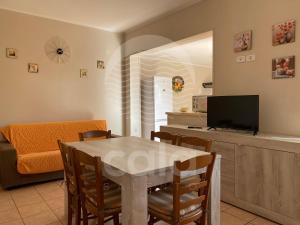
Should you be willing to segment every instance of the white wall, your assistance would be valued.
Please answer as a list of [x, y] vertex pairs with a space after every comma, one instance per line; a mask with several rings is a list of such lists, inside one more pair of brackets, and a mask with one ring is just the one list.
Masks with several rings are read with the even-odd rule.
[[[0, 26], [1, 30], [0, 43], [0, 94], [1, 98], [0, 115], [0, 127], [12, 123], [73, 120], [82, 119], [107, 119], [109, 128], [115, 133], [122, 134], [122, 113], [121, 70], [120, 66], [121, 52], [120, 48], [121, 39], [119, 34], [107, 32], [99, 30], [41, 18], [17, 13], [4, 10], [0, 10]], [[61, 36], [71, 47], [72, 55], [69, 63], [61, 65], [54, 63], [47, 58], [44, 51], [44, 44], [54, 36]], [[9, 59], [4, 56], [6, 47], [17, 48], [19, 53], [18, 59]], [[40, 73], [36, 74], [27, 73], [27, 66], [29, 62], [39, 64]], [[106, 70], [99, 70], [95, 67], [97, 59], [106, 61]], [[79, 75], [80, 68], [88, 68], [88, 79], [81, 79]]]
[[[296, 43], [275, 47], [272, 46], [272, 25], [291, 19], [296, 19], [298, 23], [300, 20], [300, 1], [298, 0], [225, 0], [206, 0], [187, 9], [172, 15], [168, 16], [139, 29], [132, 31], [126, 33], [126, 39], [129, 43], [126, 47], [126, 54], [155, 47], [201, 33], [211, 30], [214, 30], [214, 94], [221, 95], [259, 94], [261, 102], [260, 105], [260, 123], [261, 131], [294, 135], [300, 135], [300, 105], [298, 101], [300, 94], [300, 79], [299, 75], [300, 61], [300, 51], [299, 44], [300, 30], [297, 26]], [[272, 67], [272, 58], [291, 55], [296, 55], [296, 76], [294, 79], [272, 80], [271, 65]], [[235, 34], [249, 29], [253, 29], [253, 49], [249, 52], [238, 54], [234, 53], [233, 48], [233, 37]], [[245, 64], [238, 64], [234, 61], [238, 55], [249, 54], [256, 54], [256, 62]]]

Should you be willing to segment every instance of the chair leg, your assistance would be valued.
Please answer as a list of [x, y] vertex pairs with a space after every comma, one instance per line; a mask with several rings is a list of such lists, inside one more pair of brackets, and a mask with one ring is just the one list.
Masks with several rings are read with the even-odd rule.
[[104, 215], [101, 213], [100, 213], [97, 218], [98, 218], [97, 222], [98, 221], [97, 225], [104, 225]]
[[86, 209], [85, 206], [82, 205], [83, 219], [83, 225], [88, 225], [88, 214]]
[[148, 225], [153, 225], [155, 220], [154, 216], [150, 215], [150, 219], [149, 220]]
[[75, 221], [75, 225], [80, 225], [81, 217], [81, 202], [79, 197], [77, 200], [76, 198], [76, 207], [75, 211], [76, 209]]
[[113, 216], [113, 221], [114, 225], [120, 225], [119, 218], [119, 214], [117, 214]]
[[68, 225], [72, 225], [72, 221], [73, 211], [71, 205], [73, 204], [73, 200], [71, 195], [69, 193], [68, 196], [68, 204], [67, 208], [68, 206], [68, 210], [67, 221], [68, 219], [67, 223]]

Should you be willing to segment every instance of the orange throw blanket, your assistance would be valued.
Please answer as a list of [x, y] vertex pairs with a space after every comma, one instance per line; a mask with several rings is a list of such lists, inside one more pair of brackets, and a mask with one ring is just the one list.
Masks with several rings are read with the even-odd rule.
[[62, 170], [63, 166], [57, 142], [57, 140], [61, 140], [65, 142], [79, 141], [79, 137], [78, 133], [93, 130], [107, 130], [106, 124], [106, 120], [91, 120], [87, 121], [56, 122], [48, 123], [24, 124], [16, 124], [5, 127], [1, 131], [4, 136], [13, 146], [17, 152], [17, 168], [19, 173], [24, 174], [32, 174], [43, 173]]

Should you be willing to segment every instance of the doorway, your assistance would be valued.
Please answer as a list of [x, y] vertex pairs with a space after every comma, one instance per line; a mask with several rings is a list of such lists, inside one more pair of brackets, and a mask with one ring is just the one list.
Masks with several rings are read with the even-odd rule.
[[[152, 130], [158, 131], [160, 126], [167, 125], [167, 112], [173, 112], [180, 113], [182, 110], [193, 114], [193, 96], [207, 96], [212, 95], [213, 91], [213, 32], [210, 31], [176, 42], [133, 55], [130, 58], [130, 113], [132, 131], [128, 135], [139, 136], [149, 138]], [[182, 84], [182, 88], [176, 88], [174, 78], [178, 78]]]

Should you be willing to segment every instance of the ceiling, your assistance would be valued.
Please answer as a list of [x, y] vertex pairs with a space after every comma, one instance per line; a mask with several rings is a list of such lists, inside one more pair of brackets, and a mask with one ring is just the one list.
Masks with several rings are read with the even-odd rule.
[[213, 39], [212, 32], [209, 32], [206, 37], [198, 40], [188, 40], [181, 43], [176, 44], [175, 46], [167, 47], [166, 48], [148, 51], [141, 53], [141, 57], [149, 57], [154, 58], [160, 60], [173, 61], [181, 63], [191, 64], [205, 67], [212, 68], [213, 58]]
[[121, 32], [152, 21], [157, 18], [167, 14], [169, 14], [187, 7], [191, 5], [203, 1], [201, 0], [0, 0], [0, 8], [11, 10], [28, 14], [57, 20], [92, 27], [115, 32]]

